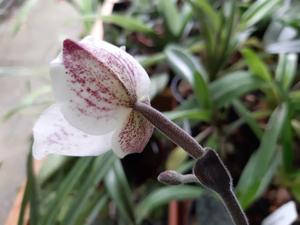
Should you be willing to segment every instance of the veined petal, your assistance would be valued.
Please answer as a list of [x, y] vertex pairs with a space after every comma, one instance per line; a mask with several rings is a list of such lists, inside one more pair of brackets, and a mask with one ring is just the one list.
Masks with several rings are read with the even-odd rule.
[[120, 48], [113, 45], [107, 42], [97, 39], [91, 36], [88, 36], [80, 42], [82, 46], [95, 55], [103, 64], [108, 66], [119, 78], [122, 82], [130, 95], [135, 101], [144, 99], [148, 97], [150, 92], [150, 81], [149, 77], [147, 73], [141, 65], [129, 54], [125, 50], [125, 48]]
[[135, 153], [139, 153], [143, 151], [151, 136], [153, 132], [153, 127], [151, 123], [140, 114], [134, 111], [132, 111], [127, 119], [119, 129], [117, 129], [113, 135], [112, 142], [112, 149], [118, 157], [122, 158], [128, 154]]
[[96, 135], [103, 134], [113, 130], [123, 121], [130, 111], [129, 107], [132, 103], [132, 100], [123, 84], [112, 70], [101, 62], [90, 52], [80, 45], [70, 40], [64, 40], [63, 53], [58, 56], [51, 64], [51, 73], [55, 96], [58, 102], [61, 106], [61, 110], [66, 120], [73, 126], [89, 134]]
[[33, 147], [33, 154], [36, 159], [40, 159], [44, 157], [49, 154], [56, 154], [74, 156], [92, 156], [99, 155], [106, 152], [111, 149], [111, 140], [113, 132], [100, 136], [94, 136], [86, 134], [79, 130], [71, 126], [64, 118], [62, 114], [58, 105], [52, 105], [40, 116], [33, 129], [34, 140]]

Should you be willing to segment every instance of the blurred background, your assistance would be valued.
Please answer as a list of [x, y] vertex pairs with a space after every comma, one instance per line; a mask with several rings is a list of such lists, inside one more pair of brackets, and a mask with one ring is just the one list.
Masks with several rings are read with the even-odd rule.
[[28, 151], [30, 137], [33, 123], [39, 112], [39, 111], [29, 109], [10, 118], [10, 114], [27, 107], [22, 102], [26, 96], [35, 91], [39, 92], [43, 91], [45, 84], [49, 84], [49, 78], [48, 64], [57, 53], [62, 39], [66, 37], [76, 38], [80, 34], [82, 26], [79, 19], [79, 15], [74, 8], [64, 1], [28, 1], [6, 0], [0, 2], [0, 46], [1, 100], [1, 113], [0, 160], [1, 167], [0, 172], [0, 223], [4, 224], [20, 185], [25, 181], [26, 156]]
[[296, 0], [187, 0], [157, 0], [153, 1], [139, 0], [126, 1], [122, 0], [0, 0], [0, 113], [1, 117], [0, 142], [0, 223], [8, 225], [15, 224], [168, 224], [232, 224], [218, 197], [196, 185], [165, 186], [156, 180], [157, 174], [169, 168], [182, 173], [192, 173], [193, 159], [156, 131], [143, 153], [130, 155], [119, 161], [111, 152], [98, 157], [77, 157], [50, 156], [42, 161], [33, 161], [31, 154], [31, 129], [38, 115], [53, 102], [48, 63], [58, 54], [63, 38], [78, 40], [91, 33], [118, 46], [126, 46], [126, 51], [135, 56], [146, 69], [152, 81], [151, 95], [153, 107], [158, 109], [192, 135], [202, 145], [215, 149], [222, 158], [233, 176], [236, 193], [252, 224], [272, 225], [263, 221], [287, 202], [293, 205], [286, 216], [293, 219], [283, 224], [297, 224], [297, 209], [300, 205], [300, 145], [300, 85], [298, 54], [300, 50], [299, 30], [300, 26], [300, 2]]

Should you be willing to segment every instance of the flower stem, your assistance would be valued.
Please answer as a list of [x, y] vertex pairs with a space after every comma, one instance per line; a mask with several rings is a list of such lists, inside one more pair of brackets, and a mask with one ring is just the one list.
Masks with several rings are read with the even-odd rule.
[[219, 194], [222, 199], [225, 206], [233, 221], [237, 225], [249, 225], [247, 218], [242, 209], [237, 199], [233, 190], [233, 185], [232, 178], [228, 170], [223, 163], [221, 159], [215, 151], [211, 149], [207, 148], [203, 156], [197, 160], [194, 166], [194, 173], [202, 185], [214, 191]]
[[205, 149], [192, 137], [177, 125], [168, 119], [161, 113], [149, 105], [142, 102], [136, 102], [133, 109], [140, 113], [171, 140], [186, 151], [195, 159], [197, 159], [194, 169], [194, 174], [202, 184], [208, 188], [217, 192], [221, 196], [225, 206], [236, 225], [249, 225], [248, 221], [232, 189], [232, 181], [231, 176], [221, 160], [215, 151], [209, 149]]
[[249, 225], [249, 223], [246, 216], [241, 207], [237, 199], [235, 194], [231, 188], [230, 192], [221, 194], [220, 195], [229, 214], [236, 225]]
[[136, 102], [134, 106], [133, 105], [133, 109], [140, 113], [146, 118], [157, 128], [169, 138], [176, 144], [181, 147], [186, 151], [194, 158], [196, 159], [201, 157], [205, 151], [203, 147], [192, 137], [185, 131], [167, 118], [161, 113], [149, 105], [142, 102]]

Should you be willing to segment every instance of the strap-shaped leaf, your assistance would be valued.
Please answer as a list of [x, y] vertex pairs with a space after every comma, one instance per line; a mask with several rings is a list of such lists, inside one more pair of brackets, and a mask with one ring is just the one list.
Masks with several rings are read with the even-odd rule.
[[296, 73], [298, 57], [296, 54], [280, 54], [279, 56], [279, 60], [276, 72], [276, 79], [284, 90], [288, 90], [292, 83], [295, 77]]
[[255, 77], [250, 73], [245, 71], [237, 71], [232, 73], [224, 75], [223, 77], [211, 83], [209, 89], [210, 89], [210, 93], [212, 93], [213, 99], [213, 104], [217, 107], [221, 107], [244, 94], [250, 91], [252, 91], [258, 89], [262, 86], [263, 82]]
[[180, 110], [165, 112], [164, 114], [168, 119], [173, 120], [177, 120], [188, 119], [200, 121], [209, 121], [211, 117], [211, 113], [208, 111], [204, 110], [200, 110], [193, 108], [195, 109]]
[[57, 218], [57, 216], [69, 195], [75, 186], [76, 185], [80, 182], [80, 178], [81, 178], [84, 172], [89, 166], [93, 159], [92, 157], [85, 157], [87, 158], [82, 158], [78, 160], [71, 170], [67, 176], [59, 186], [54, 201], [49, 205], [48, 210], [45, 214], [42, 221], [41, 220], [41, 224], [50, 225], [54, 223], [54, 222]]
[[158, 4], [158, 9], [163, 16], [166, 24], [167, 28], [171, 34], [173, 36], [177, 38], [181, 37], [182, 33], [184, 30], [185, 26], [189, 21], [190, 17], [192, 16], [192, 12], [190, 6], [187, 4], [183, 4], [183, 6], [181, 6], [181, 10], [179, 11], [176, 6], [176, 1], [172, 0], [160, 0]]
[[174, 0], [160, 0], [158, 6], [158, 10], [160, 11], [164, 18], [168, 29], [171, 33], [175, 37], [179, 35], [180, 27], [180, 15], [176, 7], [176, 4]]
[[289, 98], [292, 106], [298, 111], [300, 110], [300, 91], [298, 90], [294, 91], [291, 91], [289, 94]]
[[166, 48], [165, 52], [169, 63], [171, 67], [175, 72], [178, 75], [187, 81], [192, 87], [195, 93], [196, 98], [200, 106], [206, 109], [209, 109], [211, 105], [210, 95], [207, 82], [208, 78], [206, 72], [200, 63], [188, 52], [184, 49], [177, 46], [171, 45]]
[[258, 22], [260, 21], [267, 16], [271, 15], [273, 11], [282, 1], [283, 0], [258, 0], [249, 7], [243, 14], [241, 18], [241, 23], [243, 28], [247, 28], [254, 25]]
[[25, 190], [26, 192], [28, 191], [28, 196], [30, 207], [30, 223], [33, 225], [38, 225], [39, 223], [39, 209], [39, 204], [38, 199], [39, 195], [38, 188], [37, 184], [36, 179], [33, 168], [33, 159], [31, 151], [30, 151], [28, 156], [27, 159], [27, 168], [28, 186], [27, 185], [26, 189], [28, 188], [28, 190]]
[[243, 171], [237, 187], [237, 193], [243, 207], [247, 207], [257, 198], [262, 194], [265, 189], [269, 184], [272, 178], [279, 161], [280, 157], [278, 151], [277, 144], [284, 126], [287, 117], [288, 111], [287, 105], [283, 104], [276, 109], [272, 114], [269, 120], [268, 125], [261, 142], [260, 146], [256, 152], [251, 157]]
[[270, 72], [267, 66], [258, 56], [255, 52], [250, 49], [243, 49], [242, 52], [250, 71], [255, 75], [265, 81], [271, 81], [272, 79], [271, 73]]
[[216, 43], [215, 34], [217, 34], [220, 28], [221, 24], [221, 20], [220, 16], [217, 12], [207, 0], [190, 0], [194, 13], [198, 18], [201, 23], [202, 28], [206, 46], [206, 51], [209, 58], [211, 58], [214, 53]]
[[129, 31], [138, 32], [154, 35], [155, 33], [153, 29], [145, 23], [136, 18], [123, 15], [122, 15], [112, 14], [114, 15], [104, 16], [101, 17], [104, 22], [108, 23], [112, 23], [121, 27]]
[[241, 118], [243, 118], [252, 130], [258, 139], [261, 139], [263, 132], [261, 128], [254, 117], [253, 116], [249, 111], [243, 104], [243, 103], [238, 100], [234, 100], [236, 101], [233, 101], [233, 105], [237, 111]]
[[105, 178], [104, 182], [105, 182], [106, 189], [110, 196], [113, 200], [117, 207], [121, 217], [129, 224], [135, 224], [136, 218], [135, 220], [135, 216], [134, 209], [132, 199], [132, 194], [125, 174], [122, 167], [120, 160], [116, 160], [114, 165], [112, 169], [110, 170]]
[[197, 198], [202, 193], [202, 189], [199, 187], [185, 185], [181, 185], [177, 186], [172, 186], [164, 187], [157, 189], [150, 194], [138, 204], [137, 209], [136, 207], [137, 212], [138, 220], [137, 218], [138, 223], [142, 222], [150, 213], [159, 207], [168, 203], [172, 200], [181, 200], [193, 198]]
[[270, 53], [278, 53], [282, 54], [287, 53], [299, 53], [300, 51], [300, 40], [297, 39], [295, 40], [282, 41], [269, 44], [265, 47], [266, 51]]
[[116, 158], [111, 151], [103, 155], [99, 156], [94, 160], [93, 165], [89, 171], [89, 173], [85, 180], [84, 180], [69, 209], [62, 224], [67, 225], [74, 225], [78, 224], [79, 217], [82, 217], [82, 213], [84, 212], [88, 214], [85, 210], [92, 200], [91, 197], [96, 195], [94, 194], [100, 191], [97, 188], [97, 187], [108, 171], [113, 166], [113, 162], [117, 159]]

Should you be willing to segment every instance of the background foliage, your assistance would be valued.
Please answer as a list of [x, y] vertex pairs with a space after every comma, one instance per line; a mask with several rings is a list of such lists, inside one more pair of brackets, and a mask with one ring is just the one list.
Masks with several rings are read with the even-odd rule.
[[[98, 11], [102, 3], [94, 0], [74, 0], [69, 2], [80, 12], [84, 26], [83, 36], [89, 33], [95, 21], [100, 18], [105, 22], [105, 39], [117, 45], [125, 45], [127, 51], [136, 56], [152, 78], [152, 103], [194, 136], [202, 145], [214, 148], [222, 157], [233, 176], [239, 200], [245, 209], [251, 208], [270, 187], [285, 187], [293, 198], [300, 202], [299, 142], [300, 134], [300, 101], [298, 55], [300, 48], [299, 30], [300, 22], [298, 13], [300, 9], [299, 1], [269, 0], [245, 1], [193, 0], [185, 1], [165, 0], [147, 1], [143, 0], [127, 1], [116, 4], [112, 16], [101, 16]], [[149, 143], [143, 154], [130, 156], [121, 161], [110, 153], [94, 158], [76, 158], [57, 156], [50, 156], [43, 164], [42, 170], [37, 176], [33, 174], [31, 154], [28, 158], [28, 180], [22, 206], [19, 224], [23, 224], [23, 214], [26, 204], [30, 203], [30, 224], [91, 224], [95, 221], [100, 221], [104, 224], [141, 224], [146, 222], [159, 223], [164, 217], [166, 204], [171, 200], [194, 199], [201, 197], [202, 189], [192, 185], [165, 187], [154, 180], [159, 170], [174, 169], [183, 172], [190, 172], [193, 162], [180, 148], [176, 148], [157, 132]], [[48, 105], [49, 101], [40, 102], [51, 90], [50, 84], [34, 91], [3, 117], [7, 119], [27, 107], [33, 107], [36, 103]], [[14, 29], [15, 33], [24, 21], [29, 10], [36, 1], [28, 0], [23, 5]]]

